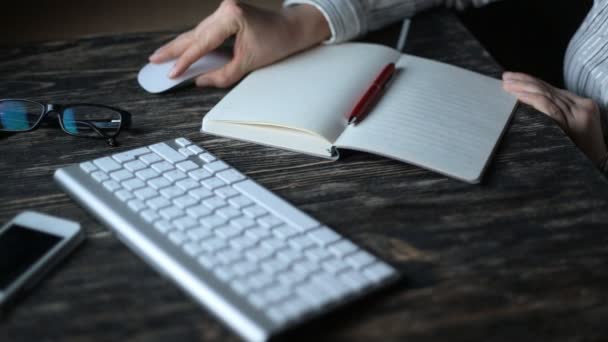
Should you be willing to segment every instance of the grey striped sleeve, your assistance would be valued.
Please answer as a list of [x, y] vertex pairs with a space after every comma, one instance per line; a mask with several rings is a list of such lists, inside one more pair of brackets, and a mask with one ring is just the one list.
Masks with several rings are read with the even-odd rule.
[[299, 4], [306, 4], [313, 5], [321, 11], [329, 23], [332, 35], [328, 43], [337, 43], [349, 40], [373, 30], [383, 27], [396, 21], [411, 17], [418, 12], [440, 5], [452, 8], [461, 9], [471, 5], [480, 6], [499, 0], [284, 0], [284, 6]]
[[581, 96], [593, 99], [602, 108], [602, 128], [604, 136], [604, 140], [608, 145], [608, 0], [595, 0], [594, 4], [586, 18], [572, 39], [567, 50], [564, 65], [564, 77], [566, 86], [569, 90]]

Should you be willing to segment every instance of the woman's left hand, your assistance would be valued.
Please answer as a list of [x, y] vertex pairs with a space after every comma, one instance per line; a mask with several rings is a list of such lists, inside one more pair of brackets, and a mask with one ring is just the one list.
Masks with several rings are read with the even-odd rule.
[[606, 145], [602, 133], [600, 111], [598, 106], [593, 100], [580, 97], [568, 91], [554, 87], [543, 81], [528, 75], [520, 73], [504, 72], [503, 77], [503, 86], [506, 91], [516, 96], [518, 100], [531, 106], [555, 120], [564, 131], [585, 154], [597, 165], [607, 153]]

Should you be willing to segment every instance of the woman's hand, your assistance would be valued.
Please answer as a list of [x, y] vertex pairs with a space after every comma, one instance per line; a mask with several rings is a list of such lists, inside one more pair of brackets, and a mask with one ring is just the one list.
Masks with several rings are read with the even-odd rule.
[[210, 16], [205, 19], [195, 28], [182, 34], [156, 51], [149, 59], [154, 64], [178, 58], [168, 77], [177, 78], [192, 64], [204, 55], [217, 48], [228, 38], [235, 36], [235, 42], [232, 61], [219, 69], [200, 76], [196, 80], [197, 86], [229, 87], [251, 71], [273, 63], [301, 50], [308, 48], [321, 42], [330, 36], [329, 26], [322, 13], [312, 6], [302, 5], [285, 8], [280, 12], [274, 12], [239, 3], [235, 0], [224, 0], [217, 10]]
[[556, 88], [541, 80], [525, 74], [506, 72], [503, 76], [503, 86], [505, 90], [516, 96], [518, 100], [531, 106], [555, 120], [564, 131], [585, 154], [597, 165], [607, 153], [606, 145], [602, 135], [600, 111], [598, 106], [593, 100], [580, 97], [568, 91]]

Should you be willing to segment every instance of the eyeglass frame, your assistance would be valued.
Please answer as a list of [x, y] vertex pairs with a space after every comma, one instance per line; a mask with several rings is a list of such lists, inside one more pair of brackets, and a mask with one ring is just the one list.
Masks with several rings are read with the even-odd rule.
[[[128, 111], [115, 107], [101, 104], [85, 103], [52, 104], [48, 103], [43, 103], [31, 100], [16, 98], [18, 99], [0, 99], [0, 103], [4, 101], [15, 101], [33, 103], [42, 107], [43, 111], [38, 120], [28, 130], [9, 130], [0, 128], [0, 132], [14, 133], [25, 132], [29, 132], [39, 128], [40, 124], [47, 118], [50, 113], [56, 113], [61, 128], [63, 132], [69, 135], [82, 138], [101, 139], [106, 139], [107, 144], [113, 147], [117, 145], [116, 138], [124, 127], [125, 129], [129, 129], [131, 124], [131, 115]], [[121, 121], [117, 131], [111, 136], [103, 132], [93, 125], [90, 126], [96, 133], [100, 135], [99, 137], [80, 135], [72, 133], [66, 130], [62, 120], [64, 108], [74, 107], [77, 106], [88, 106], [108, 109], [119, 113]]]

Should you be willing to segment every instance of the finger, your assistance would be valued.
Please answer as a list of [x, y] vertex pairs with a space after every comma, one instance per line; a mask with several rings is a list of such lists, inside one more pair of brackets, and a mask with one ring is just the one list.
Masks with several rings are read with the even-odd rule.
[[155, 51], [149, 58], [150, 61], [154, 63], [161, 63], [178, 57], [192, 44], [193, 36], [193, 31], [191, 30], [180, 35], [170, 42], [164, 45]]
[[205, 74], [198, 77], [195, 81], [197, 86], [202, 87], [206, 87], [211, 86], [221, 88], [225, 88], [230, 86], [239, 81], [246, 73], [246, 72], [242, 66], [242, 64], [239, 60], [235, 58], [230, 62], [219, 69]]
[[228, 38], [236, 33], [232, 28], [236, 27], [228, 22], [214, 21], [209, 25], [205, 25], [205, 21], [199, 28], [196, 29], [194, 43], [183, 52], [179, 57], [169, 75], [169, 77], [174, 78], [179, 76], [193, 63], [206, 54], [217, 48]]
[[544, 85], [539, 82], [535, 82], [515, 80], [505, 80], [503, 83], [503, 87], [506, 91], [511, 92], [523, 92], [532, 93], [543, 94], [547, 93], [547, 89]]
[[533, 107], [534, 108], [550, 117], [558, 123], [563, 130], [567, 127], [567, 120], [562, 111], [560, 107], [547, 97], [541, 94], [531, 93], [522, 92], [517, 94], [518, 100]]

